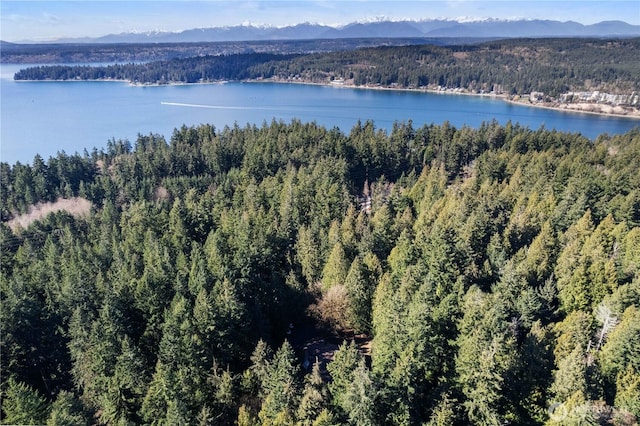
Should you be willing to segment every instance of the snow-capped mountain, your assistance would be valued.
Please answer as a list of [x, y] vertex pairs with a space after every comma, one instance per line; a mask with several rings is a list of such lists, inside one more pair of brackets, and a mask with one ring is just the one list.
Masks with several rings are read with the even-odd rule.
[[246, 24], [235, 26], [190, 29], [178, 32], [166, 32], [158, 31], [112, 34], [96, 38], [90, 38], [55, 40], [59, 43], [69, 42], [118, 43], [210, 42], [219, 41], [336, 39], [343, 38], [369, 38], [373, 37], [390, 38], [480, 37], [486, 38], [537, 37], [627, 37], [640, 36], [640, 25], [633, 25], [620, 21], [607, 21], [589, 25], [585, 25], [571, 21], [564, 22], [549, 20], [509, 20], [460, 18], [455, 20], [447, 19], [413, 20], [390, 20], [383, 17], [378, 17], [341, 26], [331, 26], [307, 22], [285, 27], [274, 27]]

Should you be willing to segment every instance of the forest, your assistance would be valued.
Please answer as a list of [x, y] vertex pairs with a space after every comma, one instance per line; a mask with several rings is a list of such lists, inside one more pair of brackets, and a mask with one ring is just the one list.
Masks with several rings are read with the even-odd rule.
[[640, 39], [605, 40], [601, 39], [512, 39], [472, 44], [443, 46], [433, 45], [383, 46], [315, 53], [246, 53], [200, 56], [142, 63], [117, 64], [97, 67], [83, 66], [38, 66], [20, 70], [15, 76], [15, 80], [74, 80], [99, 79], [124, 80], [138, 84], [196, 83], [229, 80], [266, 79], [323, 83], [339, 80], [358, 86], [373, 86], [414, 89], [439, 87], [462, 89], [475, 93], [490, 92], [520, 95], [538, 91], [554, 98], [571, 91], [600, 91], [619, 94], [629, 94], [640, 91], [640, 84], [637, 77], [640, 73]]
[[0, 41], [0, 63], [15, 64], [41, 64], [104, 63], [117, 62], [121, 63], [136, 62], [147, 62], [210, 55], [222, 55], [256, 53], [278, 53], [282, 54], [301, 53], [312, 53], [351, 50], [367, 47], [430, 44], [443, 45], [479, 42], [481, 39], [457, 38], [379, 38], [322, 39], [300, 40], [229, 41], [223, 42], [127, 43], [100, 43], [20, 44]]
[[[0, 324], [2, 424], [91, 425], [223, 425], [506, 425], [634, 425], [640, 417], [640, 159], [640, 130], [589, 140], [582, 135], [489, 122], [477, 128], [396, 123], [391, 131], [378, 130], [373, 122], [357, 122], [349, 132], [296, 121], [220, 128], [206, 125], [176, 129], [169, 139], [157, 134], [139, 135], [136, 141], [110, 140], [105, 149], [71, 155], [62, 152], [46, 160], [37, 155], [31, 164], [0, 164], [1, 200]], [[82, 215], [60, 210], [22, 227], [12, 222], [36, 204], [75, 197], [87, 200], [92, 207]], [[335, 345], [329, 354], [310, 352], [310, 341], [318, 336]]]

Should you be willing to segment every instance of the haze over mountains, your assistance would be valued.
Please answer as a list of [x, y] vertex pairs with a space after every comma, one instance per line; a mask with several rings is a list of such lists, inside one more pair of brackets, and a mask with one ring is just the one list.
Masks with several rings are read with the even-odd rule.
[[479, 38], [542, 37], [627, 37], [640, 36], [640, 25], [633, 25], [620, 21], [605, 21], [589, 25], [571, 21], [562, 22], [551, 20], [454, 20], [434, 19], [436, 20], [404, 21], [379, 20], [372, 22], [357, 22], [338, 27], [334, 27], [320, 24], [306, 23], [283, 27], [268, 27], [249, 25], [190, 29], [178, 32], [132, 32], [113, 34], [95, 38], [79, 38], [59, 39], [52, 42], [59, 43], [151, 43], [274, 40], [334, 39], [345, 38], [368, 38], [372, 37], [389, 38], [401, 37], [406, 38], [460, 37]]

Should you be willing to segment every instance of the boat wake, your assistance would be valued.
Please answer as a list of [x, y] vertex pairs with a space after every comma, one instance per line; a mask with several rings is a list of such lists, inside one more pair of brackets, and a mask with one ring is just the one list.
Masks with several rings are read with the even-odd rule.
[[234, 110], [275, 110], [275, 108], [258, 107], [242, 106], [234, 106], [216, 105], [194, 104], [186, 103], [170, 102], [166, 102], [162, 101], [164, 102], [159, 102], [163, 105], [184, 107], [197, 108], [211, 109]]

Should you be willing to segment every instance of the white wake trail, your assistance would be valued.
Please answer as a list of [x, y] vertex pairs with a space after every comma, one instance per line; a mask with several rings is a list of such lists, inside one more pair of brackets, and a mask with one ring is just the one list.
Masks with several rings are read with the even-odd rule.
[[163, 101], [159, 103], [163, 104], [161, 105], [175, 106], [196, 108], [213, 109], [236, 110], [277, 110], [274, 108], [257, 107], [235, 106], [214, 105], [196, 104], [185, 103], [173, 102], [165, 102]]

